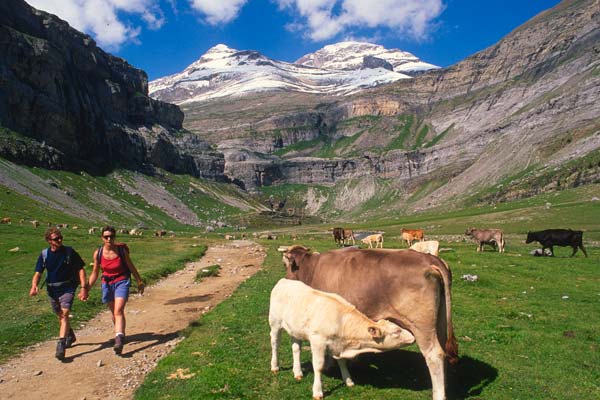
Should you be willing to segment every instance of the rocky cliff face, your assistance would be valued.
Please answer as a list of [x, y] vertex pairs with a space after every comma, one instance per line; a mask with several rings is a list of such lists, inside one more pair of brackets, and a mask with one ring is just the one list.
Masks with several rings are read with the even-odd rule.
[[[223, 178], [223, 156], [211, 153], [207, 145], [197, 138], [186, 138], [191, 135], [182, 129], [183, 114], [178, 107], [149, 98], [146, 73], [131, 66], [124, 60], [106, 53], [100, 49], [90, 37], [73, 29], [65, 22], [52, 15], [34, 9], [21, 0], [0, 1], [0, 126], [29, 138], [32, 146], [51, 148], [55, 157], [35, 158], [36, 151], [19, 160], [52, 168], [106, 169], [116, 165], [147, 170], [154, 165], [176, 172], [186, 172], [199, 176]], [[19, 159], [19, 141], [4, 140], [1, 154]]]

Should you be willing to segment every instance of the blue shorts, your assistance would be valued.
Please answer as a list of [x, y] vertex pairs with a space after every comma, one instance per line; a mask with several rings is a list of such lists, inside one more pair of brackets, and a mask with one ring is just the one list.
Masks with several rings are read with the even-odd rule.
[[62, 309], [71, 309], [73, 304], [74, 296], [74, 289], [68, 289], [66, 290], [60, 290], [58, 291], [54, 290], [52, 294], [48, 293], [49, 300], [54, 313], [58, 314], [61, 313]]
[[128, 299], [129, 291], [131, 284], [130, 279], [126, 279], [113, 283], [102, 283], [102, 303], [106, 304], [107, 303], [114, 302], [115, 298], [123, 298], [126, 300]]

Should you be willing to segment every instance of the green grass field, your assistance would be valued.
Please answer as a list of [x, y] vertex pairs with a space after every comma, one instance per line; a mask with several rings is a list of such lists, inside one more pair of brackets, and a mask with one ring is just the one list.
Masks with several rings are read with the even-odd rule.
[[[448, 391], [450, 399], [600, 399], [600, 203], [589, 200], [599, 192], [600, 184], [583, 187], [493, 206], [477, 206], [456, 210], [436, 210], [413, 215], [389, 212], [377, 214], [367, 222], [339, 225], [365, 231], [383, 230], [386, 248], [404, 248], [399, 239], [401, 227], [425, 228], [427, 238], [441, 239], [442, 255], [453, 271], [453, 314], [461, 361], [448, 371]], [[304, 381], [296, 382], [292, 377], [290, 343], [285, 333], [280, 355], [282, 370], [277, 376], [270, 374], [270, 345], [267, 319], [270, 290], [284, 272], [277, 246], [291, 244], [281, 240], [261, 242], [270, 248], [263, 270], [244, 283], [233, 296], [199, 319], [182, 334], [186, 337], [170, 355], [161, 361], [135, 395], [140, 399], [228, 398], [233, 399], [294, 399], [310, 397], [313, 377], [308, 349], [303, 352]], [[44, 228], [18, 223], [19, 218], [58, 221], [88, 226], [92, 223], [47, 208], [13, 192], [1, 191], [0, 196], [1, 214], [13, 216], [13, 225], [0, 225], [0, 273], [4, 277], [0, 298], [5, 309], [0, 318], [0, 362], [4, 362], [27, 346], [57, 335], [57, 324], [44, 294], [31, 299], [28, 295], [35, 260], [46, 245], [43, 239]], [[345, 388], [335, 367], [324, 378], [325, 396], [330, 399], [430, 399], [431, 395], [429, 376], [422, 357], [414, 345], [404, 350], [378, 355], [361, 356], [350, 368], [357, 386]], [[119, 237], [131, 247], [132, 258], [145, 280], [152, 281], [181, 268], [186, 260], [197, 259], [218, 235], [203, 239], [194, 238], [192, 228], [182, 227], [176, 238]], [[532, 257], [528, 252], [540, 245], [523, 243], [527, 231], [552, 227], [583, 229], [589, 258], [579, 253], [571, 259], [569, 248], [555, 248], [556, 257]], [[507, 234], [507, 253], [502, 255], [489, 250], [477, 254], [474, 243], [464, 240], [463, 233], [468, 226], [503, 228]], [[318, 251], [330, 250], [334, 245], [326, 226], [304, 224], [296, 227], [273, 227], [274, 231], [300, 234], [300, 242]], [[65, 231], [65, 244], [74, 246], [88, 263], [100, 240], [83, 229]], [[75, 325], [83, 323], [103, 309], [97, 284], [87, 304], [76, 301], [73, 312]], [[179, 368], [188, 369], [193, 376], [184, 380], [166, 379]], [[479, 275], [476, 283], [462, 280], [464, 274]], [[165, 216], [152, 210], [152, 218], [163, 220]], [[174, 192], [183, 190], [174, 185]]]
[[[441, 253], [453, 270], [453, 311], [455, 331], [459, 341], [461, 361], [448, 371], [448, 398], [515, 399], [596, 399], [600, 394], [600, 283], [599, 247], [588, 247], [588, 259], [581, 255], [569, 259], [567, 249], [558, 249], [556, 258], [529, 256], [530, 245], [513, 244], [505, 255], [492, 252], [476, 253], [474, 243], [442, 243], [447, 250]], [[278, 375], [271, 375], [269, 329], [267, 320], [270, 289], [285, 274], [277, 248], [281, 242], [271, 246], [264, 270], [243, 284], [234, 296], [197, 321], [185, 334], [186, 338], [148, 377], [135, 396], [139, 399], [229, 398], [234, 399], [287, 399], [310, 398], [313, 377], [309, 350], [303, 351], [304, 381], [296, 382], [291, 371], [291, 348], [286, 333], [280, 353], [282, 369]], [[323, 379], [327, 399], [430, 399], [431, 395], [429, 376], [422, 357], [414, 345], [405, 350], [378, 355], [361, 356], [351, 369], [357, 387], [344, 387], [335, 367]], [[323, 251], [332, 247], [329, 238], [303, 241], [316, 250]], [[185, 380], [167, 380], [178, 368], [186, 368], [195, 376]], [[479, 281], [469, 282], [460, 278], [466, 274], [478, 275]]]

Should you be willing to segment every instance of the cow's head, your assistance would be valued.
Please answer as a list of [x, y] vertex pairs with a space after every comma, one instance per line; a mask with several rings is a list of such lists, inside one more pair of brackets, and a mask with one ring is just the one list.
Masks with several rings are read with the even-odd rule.
[[357, 332], [357, 337], [353, 340], [349, 340], [345, 343], [345, 347], [341, 353], [336, 358], [353, 358], [360, 354], [370, 352], [379, 352], [389, 350], [397, 349], [414, 343], [415, 339], [412, 333], [405, 329], [387, 320], [380, 320], [365, 327], [367, 331], [362, 334], [362, 332]]
[[468, 236], [472, 236], [472, 234], [475, 229], [476, 228], [471, 228], [473, 227], [469, 228], [465, 231], [465, 235]]
[[309, 254], [310, 248], [305, 247], [300, 245], [294, 245], [289, 248], [283, 255], [283, 262], [286, 268], [286, 279], [298, 279], [297, 275], [302, 259]]
[[535, 237], [534, 232], [528, 232], [527, 237], [525, 243], [528, 244], [536, 240]]

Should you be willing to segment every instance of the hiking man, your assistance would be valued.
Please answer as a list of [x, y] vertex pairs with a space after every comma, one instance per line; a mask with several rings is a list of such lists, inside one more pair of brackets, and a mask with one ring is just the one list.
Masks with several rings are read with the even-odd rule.
[[126, 323], [124, 310], [128, 299], [131, 282], [130, 277], [132, 273], [136, 279], [139, 293], [143, 295], [144, 285], [138, 271], [129, 257], [129, 251], [126, 243], [115, 243], [116, 233], [115, 227], [107, 226], [101, 230], [101, 236], [104, 243], [93, 254], [94, 263], [92, 272], [89, 278], [89, 288], [96, 282], [101, 268], [102, 270], [102, 302], [108, 305], [111, 312], [115, 331], [114, 350], [117, 355], [121, 355], [124, 344]]
[[55, 227], [50, 227], [45, 234], [45, 240], [49, 243], [50, 247], [42, 251], [37, 261], [29, 295], [34, 296], [39, 293], [39, 283], [44, 270], [47, 270], [46, 285], [50, 303], [54, 312], [58, 316], [60, 328], [55, 357], [63, 362], [65, 355], [65, 349], [70, 347], [76, 340], [74, 332], [70, 326], [69, 316], [77, 286], [82, 285], [78, 296], [80, 300], [85, 301], [88, 297], [88, 289], [84, 267], [85, 263], [77, 252], [71, 247], [63, 246], [63, 237], [61, 231]]

